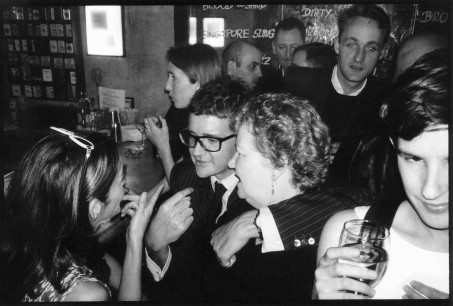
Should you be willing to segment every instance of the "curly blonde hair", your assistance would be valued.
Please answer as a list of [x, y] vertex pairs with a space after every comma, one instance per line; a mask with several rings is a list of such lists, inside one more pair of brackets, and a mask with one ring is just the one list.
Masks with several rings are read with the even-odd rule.
[[328, 128], [312, 105], [306, 100], [287, 94], [266, 93], [252, 98], [243, 105], [236, 114], [234, 124], [236, 131], [245, 123], [249, 131], [254, 137], [254, 144], [256, 148], [265, 158], [269, 160], [274, 168], [281, 169], [287, 163], [292, 170], [292, 184], [303, 192], [318, 188], [320, 184], [324, 182], [327, 176], [330, 156], [330, 137]]

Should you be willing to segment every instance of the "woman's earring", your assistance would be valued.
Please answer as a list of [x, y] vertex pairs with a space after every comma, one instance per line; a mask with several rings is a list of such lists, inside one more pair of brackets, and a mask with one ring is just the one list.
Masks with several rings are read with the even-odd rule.
[[272, 202], [274, 195], [274, 187], [276, 179], [275, 175], [275, 171], [272, 171], [271, 184], [272, 184], [271, 187], [271, 195], [269, 203], [270, 206], [272, 203]]

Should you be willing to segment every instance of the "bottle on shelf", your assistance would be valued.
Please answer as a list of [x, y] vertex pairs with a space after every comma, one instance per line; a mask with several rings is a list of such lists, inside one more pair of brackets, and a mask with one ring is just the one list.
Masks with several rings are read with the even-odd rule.
[[117, 143], [121, 142], [122, 138], [121, 129], [121, 124], [118, 112], [117, 110], [113, 110], [112, 112], [111, 110], [111, 122], [110, 135], [115, 141]]
[[87, 117], [90, 113], [90, 101], [88, 97], [86, 92], [81, 92], [79, 101], [78, 106], [78, 114], [79, 112], [78, 119], [78, 125], [81, 125], [82, 129], [87, 127]]

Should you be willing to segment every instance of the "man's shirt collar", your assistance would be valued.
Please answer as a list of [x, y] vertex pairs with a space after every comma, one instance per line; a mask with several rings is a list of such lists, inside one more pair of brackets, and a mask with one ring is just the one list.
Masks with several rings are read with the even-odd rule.
[[236, 186], [238, 182], [238, 178], [236, 176], [234, 172], [229, 176], [227, 177], [222, 180], [218, 180], [215, 176], [211, 176], [210, 178], [211, 182], [211, 187], [212, 185], [213, 190], [215, 190], [215, 182], [217, 182], [217, 181], [222, 184], [223, 184], [226, 189], [231, 192]]
[[349, 94], [345, 94], [343, 89], [338, 78], [337, 71], [337, 69], [338, 65], [336, 65], [333, 70], [331, 81], [332, 85], [337, 93], [342, 95], [353, 96], [357, 96], [363, 90], [366, 85], [367, 81], [367, 79], [366, 78], [362, 85], [359, 89]]

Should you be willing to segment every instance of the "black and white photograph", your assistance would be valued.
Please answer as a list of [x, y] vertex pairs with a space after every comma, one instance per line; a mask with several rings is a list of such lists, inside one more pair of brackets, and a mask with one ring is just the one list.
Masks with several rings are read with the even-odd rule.
[[106, 303], [140, 302], [147, 305], [343, 305], [451, 305], [449, 174], [450, 123], [452, 119], [452, 0], [388, 1], [299, 1], [252, 3], [236, 1], [105, 1], [3, 0], [1, 5], [2, 53], [2, 110], [3, 134], [0, 147], [4, 190], [0, 202], [0, 304], [67, 302]]

